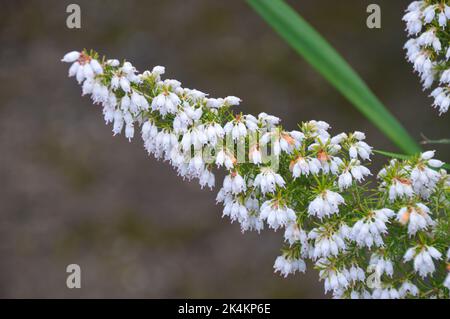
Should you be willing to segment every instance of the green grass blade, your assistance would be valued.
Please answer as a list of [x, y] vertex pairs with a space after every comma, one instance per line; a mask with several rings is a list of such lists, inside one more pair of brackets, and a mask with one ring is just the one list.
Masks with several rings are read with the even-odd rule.
[[407, 154], [412, 154], [420, 152], [420, 147], [404, 128], [371, 91], [364, 82], [342, 57], [332, 47], [324, 38], [284, 1], [280, 0], [247, 0], [250, 6], [287, 42], [317, 70], [339, 91], [401, 150]]
[[378, 150], [373, 150], [374, 153], [382, 155], [388, 157], [402, 160], [406, 160], [410, 157], [408, 155], [400, 154], [386, 151]]

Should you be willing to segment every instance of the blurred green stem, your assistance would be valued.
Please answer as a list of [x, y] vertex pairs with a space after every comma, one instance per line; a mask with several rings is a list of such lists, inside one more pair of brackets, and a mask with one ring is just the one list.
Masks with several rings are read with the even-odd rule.
[[[374, 150], [373, 152], [377, 154], [392, 158], [403, 160], [407, 160], [410, 156], [404, 154], [400, 154], [386, 151], [378, 150]], [[450, 169], [450, 165], [449, 164], [445, 164], [441, 167], [447, 170], [449, 170]]]

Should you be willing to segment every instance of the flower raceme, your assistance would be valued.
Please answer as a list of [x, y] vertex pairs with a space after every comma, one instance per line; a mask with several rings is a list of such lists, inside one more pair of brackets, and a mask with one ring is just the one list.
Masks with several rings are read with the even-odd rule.
[[227, 172], [217, 196], [217, 203], [223, 203], [223, 216], [239, 224], [243, 232], [254, 230], [259, 232], [266, 227], [284, 232], [285, 244], [274, 265], [274, 270], [284, 276], [306, 270], [306, 260], [318, 269], [326, 291], [331, 291], [335, 298], [366, 298], [449, 297], [449, 277], [444, 256], [450, 245], [449, 230], [449, 178], [446, 171], [441, 168], [444, 163], [434, 158], [434, 151], [426, 152], [402, 161], [392, 160], [377, 174], [379, 182], [377, 188], [361, 182], [372, 173], [367, 166], [373, 150], [365, 141], [363, 132], [343, 133], [331, 137], [328, 123], [314, 120], [300, 124], [297, 130], [287, 131], [280, 124], [280, 118], [263, 113], [257, 116], [235, 113], [232, 109], [242, 104], [238, 97], [212, 98], [200, 91], [184, 88], [179, 81], [161, 78], [165, 71], [164, 67], [158, 66], [139, 74], [131, 62], [101, 58], [94, 51], [72, 52], [65, 55], [61, 61], [71, 63], [68, 76], [75, 77], [81, 86], [83, 95], [90, 95], [94, 103], [101, 106], [105, 122], [111, 123], [114, 136], [123, 132], [130, 141], [139, 130], [148, 153], [171, 164], [183, 179], [197, 179], [201, 187], [213, 188], [216, 182], [214, 170], [223, 167]]
[[437, 108], [440, 114], [446, 113], [450, 105], [450, 3], [445, 0], [424, 0], [413, 2], [409, 5], [403, 18], [406, 23], [406, 29], [410, 38], [405, 45], [408, 61], [412, 63], [415, 71], [419, 74], [424, 89], [429, 89], [435, 85], [435, 87], [430, 96], [434, 98], [433, 107]]

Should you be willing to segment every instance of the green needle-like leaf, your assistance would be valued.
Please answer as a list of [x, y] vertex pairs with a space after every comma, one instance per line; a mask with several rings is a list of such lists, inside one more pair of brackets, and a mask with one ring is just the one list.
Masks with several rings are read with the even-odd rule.
[[302, 56], [317, 70], [339, 91], [401, 150], [407, 154], [412, 154], [420, 152], [420, 147], [396, 119], [377, 98], [358, 75], [332, 46], [311, 26], [296, 12], [282, 0], [247, 0], [250, 6], [258, 12], [267, 23]]

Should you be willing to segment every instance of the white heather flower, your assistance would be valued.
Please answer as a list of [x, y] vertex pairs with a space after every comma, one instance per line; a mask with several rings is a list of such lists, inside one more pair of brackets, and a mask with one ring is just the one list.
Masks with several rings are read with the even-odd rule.
[[246, 184], [244, 178], [235, 171], [228, 175], [226, 176], [223, 183], [223, 187], [227, 193], [238, 194], [246, 191]]
[[363, 289], [360, 291], [352, 290], [350, 294], [350, 299], [372, 299], [372, 295], [365, 289]]
[[435, 270], [435, 266], [433, 260], [434, 259], [439, 260], [442, 258], [442, 254], [438, 250], [431, 246], [424, 246], [420, 248], [418, 247], [414, 247], [407, 250], [403, 258], [404, 262], [408, 262], [414, 259], [414, 270], [424, 279], [428, 274], [432, 274]]
[[165, 67], [163, 66], [156, 66], [152, 69], [151, 73], [158, 76], [165, 74]]
[[345, 239], [339, 231], [330, 233], [325, 228], [321, 227], [319, 228], [315, 228], [308, 234], [308, 238], [314, 240], [314, 244], [312, 250], [312, 254], [311, 258], [315, 259], [322, 258], [320, 257], [326, 258], [330, 256], [338, 256], [338, 254], [346, 249]]
[[118, 67], [120, 65], [120, 61], [116, 59], [108, 59], [106, 62], [106, 64], [111, 66], [114, 67]]
[[83, 83], [87, 79], [94, 79], [96, 75], [103, 73], [103, 69], [98, 61], [94, 59], [82, 52], [73, 51], [66, 54], [61, 61], [68, 63], [73, 63], [69, 70], [69, 77], [75, 76], [79, 84]]
[[431, 213], [428, 207], [427, 207], [421, 203], [418, 203], [413, 206], [402, 207], [397, 214], [397, 220], [403, 225], [408, 224], [408, 234], [411, 236], [416, 235], [417, 231], [426, 229], [430, 226], [431, 227], [435, 225], [435, 222], [431, 219], [430, 215]]
[[407, 179], [399, 178], [394, 178], [390, 187], [389, 188], [389, 197], [390, 201], [393, 201], [398, 198], [402, 198], [404, 197], [409, 198], [413, 197], [414, 193], [412, 188], [411, 181]]
[[357, 221], [353, 226], [351, 230], [350, 238], [357, 243], [359, 247], [365, 247], [371, 248], [374, 244], [377, 248], [383, 246], [384, 244], [382, 237], [383, 235], [387, 234], [387, 228], [386, 223], [389, 223], [389, 219], [395, 214], [391, 209], [384, 208], [370, 212], [367, 216], [362, 219]]
[[215, 176], [210, 170], [206, 169], [204, 169], [199, 178], [199, 182], [202, 189], [206, 186], [208, 186], [212, 190], [215, 185]]
[[409, 295], [414, 296], [418, 296], [419, 292], [419, 289], [415, 285], [408, 281], [405, 281], [402, 285], [399, 290], [399, 294], [401, 298], [403, 298]]
[[354, 145], [350, 147], [349, 152], [350, 157], [356, 159], [358, 155], [361, 159], [365, 160], [369, 160], [372, 152], [372, 148], [366, 143], [362, 141], [358, 141]]
[[134, 128], [133, 124], [127, 124], [125, 127], [125, 136], [131, 143], [131, 140], [134, 136]]
[[399, 293], [398, 290], [392, 287], [388, 288], [377, 288], [373, 290], [372, 297], [374, 299], [397, 299], [401, 298]]
[[450, 82], [450, 69], [448, 69], [444, 71], [441, 76], [439, 82], [442, 84], [449, 84]]
[[224, 129], [224, 130], [227, 135], [231, 136], [234, 141], [236, 141], [247, 136], [247, 128], [245, 124], [241, 121], [241, 117], [239, 116], [235, 119], [225, 124]]
[[[174, 157], [171, 153], [174, 147], [178, 147], [177, 137], [168, 130], [164, 129], [157, 133], [155, 138], [153, 142], [153, 149], [149, 148], [153, 154], [156, 158], [160, 158], [164, 157], [165, 160], [170, 160]], [[200, 172], [200, 165], [198, 157], [194, 157], [187, 160], [186, 169], [196, 167], [198, 172]], [[180, 174], [184, 177], [188, 173], [187, 170], [184, 174]]]
[[114, 135], [120, 134], [123, 128], [124, 122], [123, 115], [121, 111], [120, 110], [116, 110], [114, 114], [114, 116], [113, 131]]
[[[224, 138], [225, 133], [222, 127], [217, 123], [210, 123], [205, 127], [205, 131], [208, 139], [209, 144], [213, 146], [216, 146], [218, 142]], [[197, 119], [194, 118], [194, 120], [198, 120], [200, 117]]]
[[317, 158], [312, 158], [300, 156], [291, 162], [290, 169], [294, 178], [298, 178], [302, 175], [306, 175], [307, 177], [311, 172], [311, 174], [316, 175], [320, 172], [322, 166], [320, 162]]
[[[202, 108], [195, 108], [191, 106], [188, 102], [184, 101], [181, 108], [178, 111], [173, 121], [173, 128], [175, 132], [180, 133], [186, 133], [190, 127], [191, 127], [199, 121], [203, 113]], [[213, 139], [212, 135], [216, 133], [217, 125], [221, 128], [219, 124], [213, 123], [209, 123], [205, 130], [209, 137], [211, 134], [211, 139]], [[203, 124], [202, 124], [198, 126], [203, 126]]]
[[378, 276], [383, 276], [381, 275], [385, 274], [390, 277], [392, 277], [394, 273], [394, 270], [392, 261], [377, 254], [372, 254], [369, 263], [368, 271], [370, 272], [375, 271]]
[[[432, 106], [439, 109], [439, 114], [445, 113], [448, 111], [450, 104], [450, 91], [441, 87], [437, 87], [436, 89], [431, 92], [430, 96], [434, 98], [434, 102]], [[449, 47], [449, 57], [450, 55], [450, 45]]]
[[306, 132], [307, 130], [311, 137], [320, 137], [324, 139], [329, 138], [330, 134], [328, 132], [330, 126], [327, 122], [321, 121], [312, 120], [306, 123], [305, 122], [306, 128]]
[[411, 35], [416, 34], [420, 32], [422, 29], [422, 19], [421, 21], [422, 14], [421, 9], [423, 2], [421, 1], [415, 1], [409, 5], [407, 11], [408, 12], [404, 15], [403, 19], [407, 24], [407, 30], [410, 36]]
[[448, 89], [446, 85], [450, 79], [450, 74], [446, 71], [447, 67], [446, 63], [450, 55], [450, 47], [447, 40], [443, 34], [447, 33], [449, 27], [447, 23], [449, 10], [447, 4], [436, 4], [426, 3], [422, 1], [416, 1], [408, 7], [407, 12], [403, 18], [406, 23], [409, 36], [411, 37], [404, 46], [407, 51], [407, 59], [414, 65], [414, 69], [419, 75], [424, 89], [430, 89], [434, 82], [439, 82], [443, 86], [435, 88], [431, 95], [435, 98], [433, 106], [439, 109], [439, 114], [447, 112], [450, 104], [450, 100], [448, 96]]
[[370, 146], [365, 142], [364, 143], [365, 138], [366, 138], [364, 133], [357, 131], [355, 131], [351, 136], [354, 140], [355, 141], [350, 144], [349, 151], [349, 155], [352, 159], [356, 159], [358, 156], [363, 160], [370, 160], [370, 156], [372, 153], [372, 147]]
[[260, 140], [261, 145], [265, 145], [271, 142], [272, 146], [273, 153], [276, 157], [281, 154], [281, 151], [285, 152], [289, 154], [295, 149], [299, 148], [304, 137], [304, 134], [298, 131], [285, 132], [278, 129], [265, 133]]
[[262, 230], [264, 229], [264, 224], [262, 220], [257, 216], [249, 215], [248, 217], [240, 222], [242, 232], [250, 231], [254, 230], [258, 232], [258, 233]]
[[254, 144], [251, 148], [250, 146], [249, 155], [249, 159], [253, 164], [258, 165], [262, 163], [262, 154], [258, 144]]
[[330, 190], [326, 190], [321, 193], [311, 202], [308, 207], [308, 214], [314, 216], [318, 217], [319, 219], [330, 216], [339, 212], [339, 205], [344, 204], [345, 202], [343, 197], [339, 194]]
[[296, 216], [294, 211], [285, 205], [281, 204], [278, 200], [272, 200], [271, 201], [267, 201], [262, 204], [260, 216], [261, 220], [266, 220], [266, 221], [270, 228], [276, 230], [281, 227], [284, 227], [288, 224], [296, 220]]
[[221, 98], [207, 98], [206, 101], [206, 106], [211, 109], [218, 109], [223, 107], [224, 105], [224, 100]]
[[305, 231], [299, 227], [299, 226], [296, 222], [292, 222], [287, 225], [285, 230], [284, 237], [285, 241], [289, 243], [291, 246], [296, 243], [299, 242], [303, 245], [307, 244], [307, 235]]
[[[104, 104], [108, 102], [109, 95], [110, 97], [109, 92], [107, 87], [103, 85], [99, 82], [95, 81], [92, 87], [92, 93], [91, 98], [94, 104], [101, 104], [106, 105]], [[88, 80], [90, 82], [93, 80], [87, 79], [86, 78], [85, 84]]]
[[432, 46], [436, 52], [437, 52], [441, 51], [442, 47], [439, 38], [437, 38], [435, 29], [430, 29], [429, 31], [422, 33], [420, 37], [417, 40], [419, 45], [422, 46]]
[[[188, 98], [190, 100], [194, 103], [197, 103], [203, 101], [206, 97], [207, 94], [195, 89], [184, 89], [184, 92], [185, 94]], [[176, 89], [177, 88], [181, 85], [178, 81], [174, 84], [173, 79], [171, 83], [172, 88]]]
[[433, 158], [436, 151], [429, 151], [422, 154], [421, 155], [419, 162], [413, 169], [411, 173], [411, 179], [413, 188], [415, 192], [421, 196], [426, 199], [430, 196], [440, 178], [440, 173], [431, 168], [440, 168], [445, 164], [441, 161]]
[[446, 288], [450, 290], [450, 272], [449, 272], [446, 277], [446, 279], [445, 279], [443, 284]]
[[252, 115], [250, 114], [246, 115], [244, 115], [244, 121], [246, 126], [249, 131], [253, 132], [257, 131], [258, 127], [258, 119]]
[[330, 290], [338, 297], [343, 294], [341, 293], [346, 290], [351, 283], [352, 280], [349, 270], [344, 268], [342, 269], [338, 269], [332, 266], [328, 260], [323, 258], [316, 261], [316, 266], [320, 267], [323, 270], [320, 270], [319, 275], [321, 279], [324, 279], [324, 286], [326, 294]]
[[229, 217], [232, 222], [237, 221], [241, 223], [247, 220], [249, 216], [248, 211], [245, 205], [241, 204], [239, 200], [233, 199], [227, 199], [224, 203], [224, 208], [222, 217], [227, 216]]
[[256, 187], [260, 189], [263, 195], [267, 193], [274, 193], [277, 187], [284, 188], [285, 182], [283, 178], [278, 174], [274, 172], [271, 168], [267, 167], [262, 167], [259, 174], [255, 178], [253, 183], [254, 187]]
[[[88, 79], [84, 81], [82, 85], [82, 96], [89, 95], [87, 94], [92, 94], [94, 90], [94, 86], [98, 83], [93, 79]], [[111, 95], [114, 96], [115, 99], [115, 95]]]
[[72, 51], [64, 55], [63, 59], [61, 59], [62, 62], [71, 63], [72, 63], [78, 60], [80, 56], [80, 52], [76, 51]]
[[324, 138], [320, 136], [316, 138], [316, 142], [310, 145], [307, 149], [314, 152], [320, 164], [320, 168], [324, 174], [332, 174], [337, 175], [339, 172], [339, 167], [343, 165], [342, 159], [337, 156], [333, 156], [341, 149], [341, 146], [337, 144], [332, 144], [329, 138], [330, 137]]
[[174, 93], [169, 91], [165, 91], [160, 94], [154, 98], [151, 104], [151, 107], [153, 111], [159, 111], [163, 117], [167, 115], [168, 114], [172, 114], [176, 113], [178, 106], [181, 102], [181, 101], [178, 96]]
[[265, 128], [270, 131], [271, 130], [272, 130], [279, 124], [281, 120], [277, 117], [272, 115], [268, 115], [268, 114], [263, 112], [258, 115], [258, 122], [261, 127]]
[[119, 83], [119, 87], [126, 93], [129, 93], [131, 91], [130, 82], [126, 77], [121, 77], [119, 78], [118, 79]]
[[97, 60], [93, 59], [90, 61], [90, 65], [92, 69], [95, 74], [101, 74], [103, 73], [103, 69], [101, 65]]
[[347, 170], [346, 170], [339, 176], [338, 183], [340, 190], [342, 190], [346, 189], [351, 186], [352, 182], [352, 177], [351, 173]]
[[208, 142], [208, 138], [203, 126], [199, 125], [199, 126], [194, 127], [189, 131], [184, 134], [181, 140], [181, 144], [184, 150], [188, 152], [191, 150], [191, 146], [193, 146], [194, 150], [199, 150]]
[[125, 75], [125, 76], [129, 81], [134, 83], [138, 83], [141, 81], [140, 77], [136, 75], [136, 69], [131, 63], [127, 61], [126, 63], [125, 61], [120, 69], [120, 72]]
[[294, 259], [284, 256], [278, 256], [275, 261], [274, 268], [275, 272], [279, 272], [280, 274], [286, 278], [288, 275], [293, 274], [298, 271], [304, 273], [306, 270], [306, 266], [305, 262], [301, 259]]
[[149, 154], [153, 152], [154, 146], [154, 142], [156, 137], [158, 133], [158, 129], [154, 123], [150, 121], [146, 121], [142, 126], [141, 131], [141, 136], [144, 142], [144, 146], [147, 151]]
[[353, 159], [343, 170], [341, 174], [338, 179], [338, 185], [341, 191], [351, 186], [353, 178], [358, 182], [364, 181], [365, 176], [371, 175], [370, 170], [364, 166], [360, 165], [360, 161]]
[[227, 169], [232, 169], [234, 166], [236, 162], [236, 158], [226, 150], [224, 149], [220, 149], [216, 156], [215, 165], [216, 163], [217, 167], [220, 167], [224, 165]]
[[366, 277], [365, 272], [362, 268], [357, 265], [355, 265], [353, 264], [349, 270], [349, 276], [351, 281], [355, 282], [359, 281], [362, 282], [364, 281]]
[[137, 105], [138, 110], [147, 110], [149, 109], [149, 105], [147, 99], [141, 94], [135, 91], [133, 91], [131, 95], [131, 101], [136, 107]]
[[247, 214], [246, 218], [243, 218], [239, 220], [241, 227], [242, 232], [255, 230], [259, 233], [263, 228], [264, 230], [264, 225], [263, 221], [259, 217], [259, 202], [257, 198], [252, 195], [248, 197], [248, 198], [244, 200], [244, 204], [247, 210]]
[[191, 150], [191, 146], [193, 146], [194, 150], [201, 150], [202, 147], [208, 142], [208, 138], [203, 126], [194, 126], [192, 129], [184, 134], [181, 140], [181, 144], [183, 148], [187, 153]]
[[332, 137], [330, 141], [331, 141], [332, 144], [340, 144], [349, 137], [348, 136], [346, 133], [341, 133], [337, 135]]
[[224, 101], [225, 105], [230, 106], [235, 106], [239, 105], [242, 100], [239, 98], [235, 96], [229, 96], [224, 99]]

